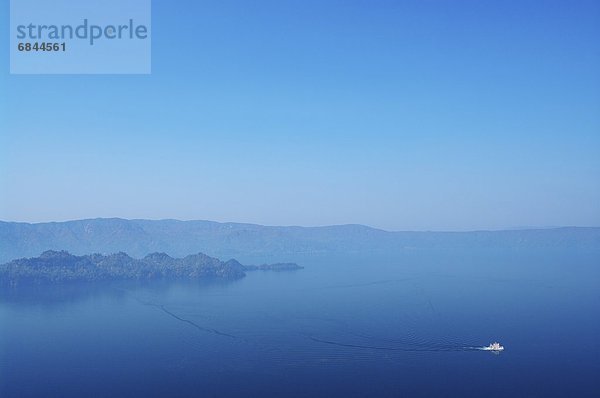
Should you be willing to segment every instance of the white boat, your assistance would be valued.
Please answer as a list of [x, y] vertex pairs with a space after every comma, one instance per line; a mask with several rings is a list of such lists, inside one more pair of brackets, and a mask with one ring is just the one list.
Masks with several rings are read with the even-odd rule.
[[492, 343], [488, 346], [487, 347], [483, 347], [483, 350], [490, 351], [496, 351], [496, 352], [505, 350], [504, 349], [504, 347], [497, 342], [493, 342], [495, 343]]

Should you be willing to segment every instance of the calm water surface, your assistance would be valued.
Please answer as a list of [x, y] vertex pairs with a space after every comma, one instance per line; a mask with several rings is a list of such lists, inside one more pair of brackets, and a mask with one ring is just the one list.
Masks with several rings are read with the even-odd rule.
[[[239, 281], [191, 283], [175, 282], [131, 283], [25, 288], [0, 292], [0, 397], [127, 397], [134, 396], [207, 397], [282, 396], [306, 397], [427, 396], [527, 397], [600, 396], [600, 253], [566, 252], [429, 251], [404, 253], [392, 256], [296, 256], [292, 258], [241, 259], [250, 262], [293, 259], [307, 268], [293, 272], [254, 272]], [[475, 349], [498, 339], [507, 349], [499, 355]]]

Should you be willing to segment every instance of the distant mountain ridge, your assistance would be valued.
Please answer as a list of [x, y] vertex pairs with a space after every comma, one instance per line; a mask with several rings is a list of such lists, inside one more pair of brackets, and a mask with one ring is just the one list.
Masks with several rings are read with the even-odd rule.
[[600, 227], [571, 227], [544, 229], [460, 232], [391, 232], [360, 225], [345, 225], [318, 227], [272, 226], [204, 221], [155, 220], [106, 218], [40, 223], [0, 222], [0, 263], [23, 257], [31, 257], [47, 250], [66, 250], [75, 254], [126, 252], [129, 256], [140, 257], [152, 252], [165, 252], [172, 256], [183, 256], [201, 251], [215, 257], [237, 257], [241, 255], [285, 255], [291, 259], [295, 254], [326, 253], [385, 252], [412, 249], [453, 248], [585, 248], [600, 249]]

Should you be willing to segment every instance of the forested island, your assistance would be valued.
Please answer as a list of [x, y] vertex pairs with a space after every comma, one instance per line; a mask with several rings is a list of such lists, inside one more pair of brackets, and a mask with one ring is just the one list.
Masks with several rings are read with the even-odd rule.
[[96, 254], [77, 256], [65, 251], [56, 251], [51, 250], [43, 252], [39, 257], [17, 259], [0, 266], [0, 285], [16, 286], [22, 283], [57, 283], [81, 281], [87, 282], [113, 280], [192, 279], [208, 278], [237, 279], [244, 277], [246, 271], [263, 270], [294, 270], [304, 268], [295, 263], [281, 263], [257, 265], [243, 265], [234, 259], [222, 261], [202, 253], [186, 256], [182, 258], [174, 258], [164, 253], [152, 253], [140, 259], [133, 258], [122, 252], [108, 255]]

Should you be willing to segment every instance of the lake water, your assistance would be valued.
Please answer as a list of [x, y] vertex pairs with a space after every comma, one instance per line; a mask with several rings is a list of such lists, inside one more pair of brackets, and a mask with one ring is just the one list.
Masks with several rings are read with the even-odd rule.
[[[0, 292], [0, 397], [251, 397], [384, 397], [417, 396], [529, 397], [600, 396], [600, 253], [515, 251], [505, 252], [491, 251], [408, 251], [392, 256], [300, 256], [271, 259], [241, 259], [249, 261], [295, 260], [307, 268], [291, 272], [251, 272], [245, 279], [229, 282], [183, 282], [121, 283], [25, 288]], [[507, 348], [500, 355], [475, 349], [497, 340]]]

